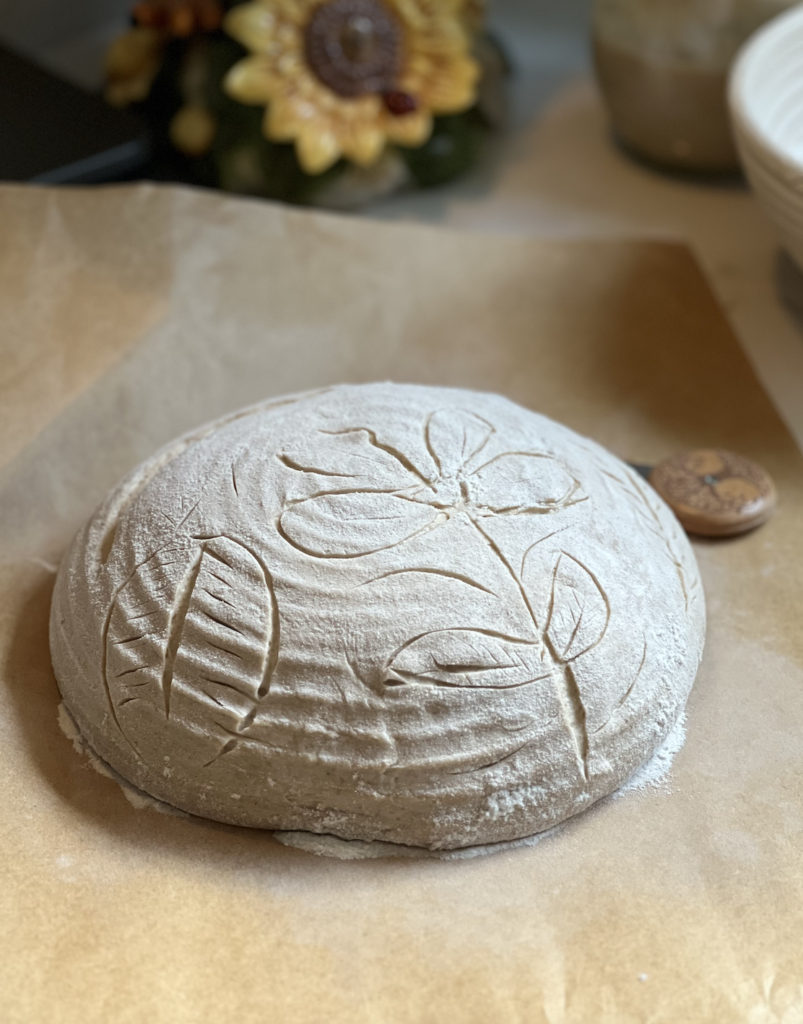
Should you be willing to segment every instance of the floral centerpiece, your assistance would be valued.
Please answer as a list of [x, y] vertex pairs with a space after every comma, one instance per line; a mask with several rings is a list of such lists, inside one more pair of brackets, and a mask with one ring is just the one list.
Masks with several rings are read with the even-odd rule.
[[480, 0], [250, 0], [228, 4], [218, 0], [142, 0], [133, 10], [131, 29], [112, 44], [107, 57], [107, 100], [116, 105], [136, 105], [151, 123], [156, 139], [156, 161], [165, 176], [268, 197], [340, 207], [355, 206], [406, 187], [439, 184], [462, 174], [475, 160], [483, 133], [502, 119], [505, 62], [500, 50], [483, 32], [483, 12]]

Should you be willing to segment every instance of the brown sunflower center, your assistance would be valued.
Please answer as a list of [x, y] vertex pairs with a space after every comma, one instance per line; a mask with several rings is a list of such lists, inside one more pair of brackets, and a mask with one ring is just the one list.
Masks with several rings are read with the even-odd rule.
[[402, 30], [396, 18], [380, 0], [328, 0], [316, 8], [306, 28], [305, 39], [306, 56], [309, 66], [322, 82], [341, 96], [350, 97], [391, 90], [398, 76], [402, 58]]

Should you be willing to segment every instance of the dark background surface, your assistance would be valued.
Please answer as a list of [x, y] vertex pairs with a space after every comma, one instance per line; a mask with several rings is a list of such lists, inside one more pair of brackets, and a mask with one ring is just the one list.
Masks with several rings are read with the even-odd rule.
[[137, 171], [145, 165], [149, 151], [147, 131], [140, 119], [128, 111], [112, 109], [99, 97], [54, 75], [13, 51], [0, 46], [0, 179], [49, 183], [86, 183], [113, 180]]

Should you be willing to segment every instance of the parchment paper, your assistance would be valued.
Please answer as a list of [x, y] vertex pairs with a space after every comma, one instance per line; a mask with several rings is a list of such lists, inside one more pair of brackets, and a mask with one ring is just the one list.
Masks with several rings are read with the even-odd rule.
[[[492, 239], [403, 226], [383, 226], [172, 188], [134, 187], [64, 192], [6, 186], [0, 192], [0, 843], [2, 853], [0, 1020], [57, 1024], [288, 1022], [303, 1024], [560, 1024], [564, 1022], [798, 1022], [803, 1020], [803, 557], [800, 546], [802, 460], [751, 371], [687, 249], [666, 244], [560, 243]], [[87, 768], [57, 728], [58, 693], [49, 663], [47, 627], [53, 568], [75, 530], [119, 476], [172, 436], [225, 411], [274, 394], [338, 382], [389, 378], [496, 390], [566, 422], [634, 461], [651, 462], [686, 447], [722, 445], [756, 458], [775, 475], [782, 501], [778, 516], [740, 541], [695, 544], [709, 600], [709, 637], [704, 663], [689, 705], [688, 742], [676, 761], [671, 790], [634, 793], [593, 810], [538, 846], [465, 862], [385, 860], [342, 863], [283, 848], [267, 835], [133, 809], [115, 784]]]

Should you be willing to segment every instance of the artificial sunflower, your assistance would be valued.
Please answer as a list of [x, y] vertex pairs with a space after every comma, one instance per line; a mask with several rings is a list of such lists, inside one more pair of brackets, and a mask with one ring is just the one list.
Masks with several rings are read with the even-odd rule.
[[276, 142], [294, 142], [299, 162], [307, 174], [320, 174], [344, 157], [365, 168], [378, 161], [388, 141], [406, 147], [421, 147], [432, 134], [433, 115], [461, 113], [474, 103], [480, 68], [470, 54], [471, 41], [465, 14], [476, 0], [255, 0], [234, 7], [225, 18], [225, 30], [251, 53], [232, 67], [224, 81], [227, 94], [240, 102], [267, 106], [264, 124], [265, 136]]

